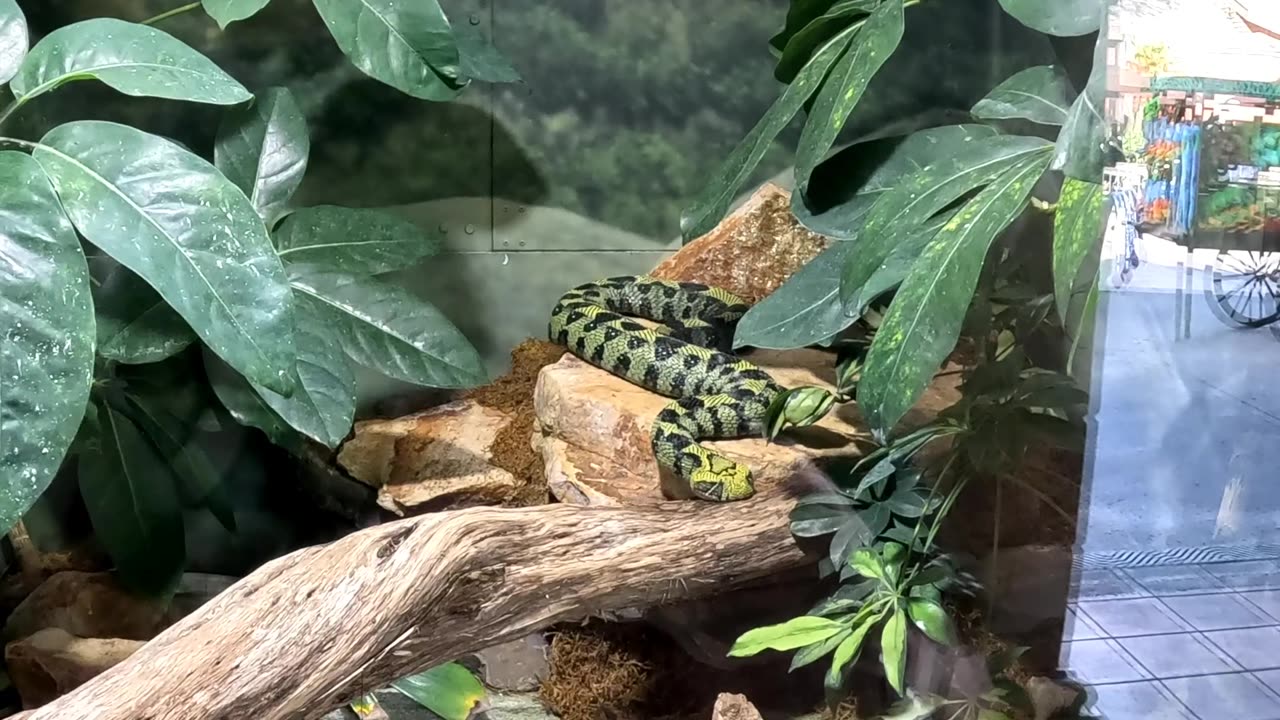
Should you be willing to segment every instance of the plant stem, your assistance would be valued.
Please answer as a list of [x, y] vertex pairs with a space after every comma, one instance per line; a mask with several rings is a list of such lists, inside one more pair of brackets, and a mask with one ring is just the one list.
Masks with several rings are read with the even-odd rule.
[[191, 2], [187, 4], [159, 14], [140, 23], [143, 25], [153, 25], [167, 19], [196, 9], [201, 6], [201, 2]]
[[27, 149], [34, 149], [41, 146], [39, 143], [8, 137], [0, 136], [0, 145], [6, 144], [15, 145]]

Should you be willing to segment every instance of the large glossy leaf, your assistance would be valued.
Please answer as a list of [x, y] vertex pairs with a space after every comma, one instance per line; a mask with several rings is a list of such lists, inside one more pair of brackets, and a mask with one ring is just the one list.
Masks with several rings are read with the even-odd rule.
[[185, 561], [185, 545], [182, 512], [166, 462], [126, 415], [105, 404], [98, 407], [100, 435], [82, 454], [78, 466], [80, 490], [97, 538], [111, 557], [122, 580], [130, 587], [144, 592], [157, 593], [168, 588], [182, 571]]
[[518, 72], [509, 61], [478, 28], [467, 24], [453, 26], [454, 38], [460, 54], [460, 78], [490, 83], [510, 83], [519, 82], [521, 78]]
[[946, 611], [939, 603], [927, 598], [913, 598], [908, 601], [908, 611], [913, 623], [931, 639], [943, 645], [951, 645], [955, 643], [955, 634], [952, 622]]
[[7, 83], [16, 73], [29, 48], [29, 32], [25, 17], [15, 0], [0, 0], [0, 84]]
[[788, 39], [783, 49], [774, 72], [775, 79], [782, 83], [790, 83], [811, 59], [818, 48], [828, 40], [863, 19], [866, 14], [874, 10], [880, 0], [839, 0]]
[[1061, 69], [1055, 66], [1037, 66], [1020, 71], [997, 86], [971, 109], [975, 117], [991, 119], [1009, 119], [1020, 118], [1047, 125], [1061, 125], [1066, 121], [1073, 94], [1069, 79]]
[[297, 441], [296, 433], [263, 399], [244, 378], [205, 347], [204, 360], [206, 374], [217, 398], [236, 421], [243, 425], [263, 431], [271, 441], [283, 447], [292, 447]]
[[842, 331], [857, 319], [846, 314], [838, 296], [840, 273], [851, 253], [856, 252], [856, 243], [836, 242], [802, 267], [774, 292], [750, 309], [739, 322], [735, 336], [735, 346], [786, 349], [805, 347], [822, 341]]
[[467, 668], [457, 663], [447, 663], [417, 674], [403, 678], [392, 683], [392, 687], [409, 697], [443, 720], [468, 720], [479, 703], [485, 699], [485, 689]]
[[88, 269], [79, 241], [41, 167], [24, 153], [0, 152], [0, 318], [4, 319], [0, 329], [0, 532], [7, 532], [48, 486], [80, 426], [89, 396], [94, 360], [94, 322]]
[[1106, 6], [1105, 0], [1000, 0], [1002, 8], [1025, 25], [1043, 33], [1059, 36], [1077, 36], [1099, 31], [1100, 17]]
[[462, 333], [432, 305], [399, 287], [376, 278], [357, 276], [313, 266], [290, 265], [289, 270], [300, 301], [307, 303], [337, 330], [342, 346], [354, 361], [395, 378], [431, 387], [446, 388], [471, 387], [485, 382], [487, 377], [479, 354]]
[[882, 628], [881, 641], [882, 663], [885, 670], [887, 679], [892, 687], [901, 695], [904, 691], [905, 669], [907, 646], [907, 640], [906, 636], [907, 626], [905, 613], [900, 609], [896, 609]]
[[1104, 230], [1106, 203], [1101, 185], [1067, 177], [1062, 187], [1054, 220], [1054, 241], [1053, 264], [1055, 299], [1060, 318], [1065, 321], [1081, 268], [1091, 252], [1100, 246]]
[[815, 170], [813, 185], [820, 187], [828, 198], [817, 211], [810, 208], [807, 192], [793, 192], [792, 210], [798, 220], [812, 231], [834, 238], [844, 240], [856, 237], [862, 220], [875, 202], [898, 185], [906, 177], [937, 161], [954, 149], [997, 134], [991, 126], [974, 124], [960, 124], [926, 128], [903, 136], [884, 138], [852, 144], [835, 154]]
[[1100, 183], [1107, 158], [1107, 124], [1103, 109], [1107, 83], [1107, 66], [1106, 51], [1109, 41], [1104, 31], [1095, 46], [1094, 64], [1084, 92], [1080, 94], [1072, 106], [1057, 140], [1056, 152], [1052, 168], [1061, 171], [1068, 176], [1088, 182]]
[[863, 643], [870, 630], [874, 628], [882, 616], [877, 614], [876, 616], [865, 619], [853, 629], [847, 638], [843, 640], [835, 650], [825, 683], [828, 688], [838, 688], [845, 667], [856, 660], [862, 648]]
[[460, 56], [450, 24], [437, 0], [415, 0], [411, 3], [394, 0], [312, 0], [341, 50], [357, 68], [371, 77], [414, 97], [440, 101], [453, 99], [460, 92]]
[[336, 329], [313, 305], [303, 302], [295, 308], [295, 339], [298, 350], [297, 370], [300, 383], [297, 391], [290, 397], [284, 397], [264, 387], [254, 385], [254, 389], [275, 412], [295, 429], [330, 448], [336, 447], [350, 431], [356, 404], [355, 376], [344, 352]]
[[851, 46], [832, 68], [813, 104], [799, 141], [795, 162], [795, 175], [797, 187], [807, 184], [812, 171], [827, 153], [872, 79], [897, 48], [902, 38], [905, 26], [902, 0], [883, 0], [872, 14], [866, 19]]
[[292, 301], [285, 273], [264, 226], [249, 200], [208, 162], [163, 139], [126, 126], [106, 122], [84, 121], [65, 124], [49, 132], [33, 153], [51, 179], [73, 223], [88, 240], [147, 281], [213, 350], [253, 381], [284, 393], [293, 391]]
[[258, 96], [252, 104], [227, 113], [220, 125], [214, 151], [215, 166], [249, 197], [261, 217], [271, 227], [285, 211], [288, 201], [303, 179], [308, 161], [310, 142], [306, 121], [292, 94], [285, 88], [273, 88]]
[[873, 430], [884, 436], [915, 403], [955, 344], [970, 305], [977, 280], [992, 242], [1024, 208], [1031, 190], [1046, 169], [1052, 153], [1046, 145], [1015, 164], [970, 201], [940, 229], [903, 282], [869, 350], [857, 394], [859, 407]]
[[745, 633], [736, 640], [730, 650], [729, 655], [735, 657], [751, 656], [769, 649], [784, 651], [795, 649], [823, 641], [841, 631], [844, 626], [840, 623], [826, 618], [814, 616], [802, 616], [780, 624], [753, 629]]
[[97, 351], [102, 357], [126, 364], [140, 364], [156, 362], [175, 355], [196, 340], [195, 336], [181, 316], [135, 273], [117, 264], [107, 275], [95, 295], [97, 327]]
[[220, 27], [225, 29], [230, 23], [249, 18], [265, 7], [271, 0], [201, 0], [205, 12], [217, 22]]
[[991, 136], [970, 142], [902, 180], [890, 191], [881, 196], [867, 214], [860, 232], [859, 251], [851, 257], [842, 274], [840, 293], [847, 312], [856, 312], [852, 306], [867, 281], [897, 245], [917, 227], [966, 194], [988, 183], [1028, 157], [1038, 157], [1051, 144], [1039, 138], [1022, 136]]
[[67, 25], [52, 32], [34, 46], [10, 84], [17, 101], [26, 102], [38, 95], [75, 80], [96, 79], [125, 94], [222, 105], [238, 104], [253, 97], [242, 85], [207, 58], [169, 34], [152, 27], [110, 18], [97, 18]]
[[704, 190], [682, 214], [681, 225], [683, 237], [688, 240], [704, 234], [717, 224], [733, 202], [734, 197], [759, 164], [770, 144], [786, 126], [820, 85], [827, 72], [845, 50], [856, 32], [856, 28], [851, 28], [834, 37], [816, 53], [812, 59], [786, 88], [757, 124], [733, 151]]
[[800, 30], [825, 13], [835, 4], [836, 0], [791, 0], [786, 17], [783, 29], [774, 35], [770, 40], [770, 46], [776, 51], [780, 52], [784, 49], [791, 38]]
[[952, 211], [942, 213], [905, 236], [890, 252], [880, 267], [876, 269], [855, 297], [851, 298], [847, 308], [851, 312], [845, 313], [858, 317], [862, 316], [870, 305], [885, 293], [897, 288], [906, 277], [925, 248], [938, 232], [956, 214]]
[[418, 226], [398, 216], [377, 210], [334, 206], [316, 206], [297, 210], [286, 218], [274, 235], [278, 253], [286, 264], [311, 264], [353, 274], [374, 275], [409, 267], [438, 251], [440, 246], [436, 239], [423, 233]]

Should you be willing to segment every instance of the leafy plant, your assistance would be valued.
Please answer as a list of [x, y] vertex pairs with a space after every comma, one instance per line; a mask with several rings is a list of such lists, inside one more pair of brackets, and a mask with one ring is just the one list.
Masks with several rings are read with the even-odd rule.
[[[225, 108], [212, 162], [165, 138], [115, 122], [73, 121], [49, 129], [37, 140], [0, 135], [0, 183], [0, 313], [13, 320], [0, 345], [0, 519], [7, 531], [42, 493], [76, 441], [81, 493], [99, 539], [133, 587], [164, 589], [184, 562], [182, 510], [208, 506], [229, 529], [236, 526], [211, 463], [191, 440], [208, 409], [179, 388], [206, 381], [231, 416], [289, 447], [305, 436], [332, 449], [349, 433], [355, 408], [354, 364], [410, 382], [444, 388], [470, 387], [486, 379], [479, 354], [436, 308], [382, 278], [386, 273], [415, 264], [439, 249], [411, 223], [376, 211], [336, 207], [294, 208], [289, 201], [304, 176], [311, 144], [303, 115], [287, 89], [272, 88], [256, 96], [201, 54], [153, 24], [199, 5], [186, 5], [140, 24], [102, 17], [58, 28], [28, 48], [26, 20], [14, 1], [0, 4], [0, 79], [6, 80], [14, 100], [0, 114], [0, 124], [48, 93], [76, 81], [95, 80], [125, 95], [185, 101]], [[415, 97], [449, 101], [474, 81], [512, 81], [517, 76], [482, 36], [458, 34], [434, 0], [314, 0], [342, 52], [367, 75]], [[203, 7], [222, 27], [260, 11], [268, 0], [205, 0]], [[174, 376], [167, 387], [145, 379], [193, 352], [197, 353], [196, 376]]]
[[[393, 682], [391, 687], [410, 698], [442, 720], [466, 720], [482, 709], [486, 696], [485, 688], [469, 670], [456, 662], [437, 666]], [[370, 693], [351, 703], [352, 710], [361, 718], [389, 717], [379, 704], [376, 695]]]

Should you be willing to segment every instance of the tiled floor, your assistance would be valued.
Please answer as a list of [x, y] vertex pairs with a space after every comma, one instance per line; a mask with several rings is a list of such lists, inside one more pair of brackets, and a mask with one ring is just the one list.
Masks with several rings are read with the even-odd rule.
[[1096, 568], [1080, 572], [1073, 589], [1061, 664], [1070, 676], [1089, 687], [1095, 700], [1091, 711], [1108, 720], [1280, 720], [1280, 560], [1255, 560], [1239, 562], [1135, 568]]

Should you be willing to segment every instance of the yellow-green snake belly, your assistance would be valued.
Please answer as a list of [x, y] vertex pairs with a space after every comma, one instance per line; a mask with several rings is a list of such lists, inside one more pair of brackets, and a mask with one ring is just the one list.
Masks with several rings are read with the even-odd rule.
[[[699, 444], [699, 439], [732, 438], [762, 434], [770, 402], [784, 389], [756, 365], [730, 354], [734, 326], [749, 307], [743, 300], [725, 290], [700, 284], [666, 281], [644, 276], [620, 276], [582, 285], [567, 292], [553, 308], [549, 329], [550, 340], [563, 345], [581, 359], [644, 388], [675, 399], [660, 412], [652, 425], [652, 447], [659, 466], [686, 484], [694, 496], [711, 501], [732, 501], [750, 498], [755, 491], [750, 469]], [[626, 315], [649, 319], [661, 325], [655, 329], [647, 328]]]

